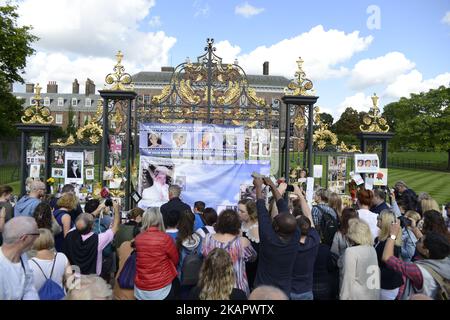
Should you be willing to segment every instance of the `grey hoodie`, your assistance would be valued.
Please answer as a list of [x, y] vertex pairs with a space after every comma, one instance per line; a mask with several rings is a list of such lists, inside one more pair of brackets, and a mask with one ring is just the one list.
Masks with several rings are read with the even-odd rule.
[[445, 279], [450, 279], [450, 257], [446, 257], [446, 258], [439, 260], [426, 259], [424, 260], [415, 261], [415, 263], [419, 265], [423, 265], [427, 266], [431, 268]]
[[26, 216], [33, 217], [35, 209], [40, 202], [40, 200], [29, 196], [25, 195], [18, 201], [14, 208], [14, 217], [22, 216]]

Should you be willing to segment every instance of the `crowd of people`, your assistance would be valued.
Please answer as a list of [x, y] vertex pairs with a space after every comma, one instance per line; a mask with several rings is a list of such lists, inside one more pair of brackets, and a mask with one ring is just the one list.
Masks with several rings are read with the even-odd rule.
[[340, 196], [320, 187], [315, 191], [314, 204], [309, 204], [301, 186], [293, 185], [293, 192], [283, 180], [276, 185], [270, 178], [254, 177], [256, 201], [246, 199], [239, 202], [236, 210], [228, 209], [218, 213], [199, 199], [192, 208], [182, 201], [181, 188], [171, 184], [168, 189], [169, 201], [161, 206], [151, 206], [145, 210], [133, 208], [124, 220], [119, 204], [111, 199], [90, 199], [82, 207], [72, 185], [66, 185], [57, 198], [47, 199], [45, 184], [39, 181], [30, 182], [27, 193], [13, 207], [9, 202], [13, 189], [9, 186], [0, 186], [0, 300], [89, 300], [93, 299], [140, 300], [263, 300], [377, 300], [448, 299], [450, 272], [450, 203], [442, 213], [437, 202], [426, 192], [418, 195], [403, 182], [397, 182], [394, 189], [357, 190], [357, 202], [351, 207], [343, 207]]

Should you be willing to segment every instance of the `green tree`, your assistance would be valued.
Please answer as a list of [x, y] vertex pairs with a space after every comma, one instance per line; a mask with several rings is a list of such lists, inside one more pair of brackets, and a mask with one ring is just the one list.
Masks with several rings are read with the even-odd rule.
[[331, 128], [332, 125], [334, 120], [331, 114], [325, 113], [321, 113], [320, 115], [320, 119], [322, 123], [326, 124], [329, 127], [327, 128]]
[[5, 6], [0, 6], [0, 136], [11, 136], [17, 133], [14, 124], [20, 121], [20, 117], [22, 113], [22, 105], [23, 101], [16, 99], [10, 91], [10, 85], [15, 82], [24, 83], [22, 76], [26, 63], [26, 58], [34, 53], [34, 49], [30, 45], [38, 39], [30, 33], [31, 27], [29, 26], [18, 27], [17, 23], [18, 15], [16, 11], [18, 7], [7, 5]]
[[393, 140], [396, 146], [402, 146], [412, 150], [421, 151], [444, 151], [448, 153], [448, 168], [450, 171], [450, 111], [449, 107], [450, 101], [450, 88], [442, 86], [437, 89], [432, 89], [425, 93], [415, 94], [411, 94], [410, 98], [402, 98], [397, 102], [392, 103], [385, 106], [383, 114], [387, 119], [396, 135]]
[[359, 116], [358, 111], [348, 106], [341, 115], [339, 119], [332, 127], [333, 131], [337, 134], [339, 139], [343, 141], [348, 145], [358, 145], [359, 141], [355, 134], [360, 132], [359, 128], [360, 124], [360, 120]]

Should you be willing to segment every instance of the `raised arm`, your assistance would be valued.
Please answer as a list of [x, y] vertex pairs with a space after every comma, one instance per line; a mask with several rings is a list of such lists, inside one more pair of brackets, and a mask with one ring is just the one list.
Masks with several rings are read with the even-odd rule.
[[395, 194], [395, 193], [393, 190], [391, 193], [391, 202], [392, 210], [397, 218], [401, 216], [401, 212], [399, 207], [396, 201]]
[[[382, 261], [385, 262], [392, 256], [394, 256], [394, 252], [395, 240], [394, 240], [390, 237], [388, 237], [385, 245], [382, 257]], [[390, 225], [390, 235], [398, 236], [401, 227], [399, 222], [397, 220], [397, 222]]]
[[120, 209], [118, 204], [117, 201], [113, 201], [114, 220], [113, 223], [112, 230], [115, 235], [119, 229], [120, 221]]
[[294, 185], [294, 194], [298, 196], [303, 214], [311, 221], [311, 227], [315, 229], [315, 225], [312, 216], [311, 211], [308, 205], [302, 190], [296, 185]]

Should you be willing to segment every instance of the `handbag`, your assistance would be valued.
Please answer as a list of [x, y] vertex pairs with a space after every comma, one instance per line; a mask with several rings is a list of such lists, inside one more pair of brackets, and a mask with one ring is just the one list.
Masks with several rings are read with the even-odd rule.
[[117, 280], [118, 280], [119, 286], [123, 289], [134, 289], [134, 282], [136, 271], [136, 251], [134, 250], [127, 259], [121, 271]]

